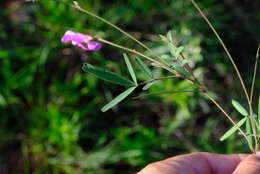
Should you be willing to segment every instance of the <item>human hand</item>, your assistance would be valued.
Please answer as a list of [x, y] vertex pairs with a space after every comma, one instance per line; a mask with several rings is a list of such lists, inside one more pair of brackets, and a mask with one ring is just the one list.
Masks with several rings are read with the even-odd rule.
[[150, 164], [137, 174], [260, 174], [260, 153], [249, 155], [243, 154], [225, 155], [215, 154], [203, 152], [194, 153], [190, 154], [177, 156], [161, 161]]

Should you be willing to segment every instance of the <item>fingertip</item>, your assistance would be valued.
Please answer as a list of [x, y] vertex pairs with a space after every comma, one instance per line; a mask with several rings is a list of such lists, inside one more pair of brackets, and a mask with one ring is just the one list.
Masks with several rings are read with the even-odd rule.
[[254, 154], [250, 155], [243, 160], [238, 166], [236, 169], [233, 174], [245, 174], [243, 173], [250, 174], [259, 174], [260, 172], [260, 160], [259, 155], [260, 153], [256, 153], [258, 154]]
[[256, 152], [256, 159], [257, 157], [260, 161], [260, 151]]

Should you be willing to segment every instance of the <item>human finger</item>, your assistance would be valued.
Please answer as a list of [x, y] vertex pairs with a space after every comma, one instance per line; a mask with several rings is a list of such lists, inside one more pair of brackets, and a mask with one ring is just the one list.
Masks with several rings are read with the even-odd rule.
[[260, 174], [260, 155], [259, 152], [256, 156], [256, 154], [251, 155], [246, 158], [238, 165], [236, 169], [233, 173], [234, 174]]
[[195, 153], [173, 157], [162, 161], [150, 164], [137, 174], [194, 174], [230, 174], [235, 170], [238, 165], [244, 158], [249, 156], [244, 154], [226, 155], [215, 154], [203, 152], [197, 152], [199, 153]]

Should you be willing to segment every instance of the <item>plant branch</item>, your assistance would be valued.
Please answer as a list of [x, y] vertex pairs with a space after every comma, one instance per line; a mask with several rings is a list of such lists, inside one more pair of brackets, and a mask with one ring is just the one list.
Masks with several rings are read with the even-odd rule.
[[257, 48], [255, 63], [253, 77], [251, 89], [250, 98], [250, 103], [252, 104], [254, 89], [255, 82], [257, 70], [259, 57], [260, 45], [258, 45], [258, 50]]
[[137, 99], [147, 96], [153, 95], [166, 94], [181, 93], [188, 93], [199, 92], [196, 90], [182, 90], [178, 91], [167, 91], [157, 92], [151, 93], [140, 95], [136, 97], [133, 97], [133, 99]]
[[181, 76], [177, 75], [173, 75], [175, 76], [170, 76], [162, 77], [154, 78], [150, 80], [145, 81], [138, 84], [138, 86], [144, 85], [148, 83], [150, 83], [156, 81], [167, 79], [176, 78], [181, 78]]

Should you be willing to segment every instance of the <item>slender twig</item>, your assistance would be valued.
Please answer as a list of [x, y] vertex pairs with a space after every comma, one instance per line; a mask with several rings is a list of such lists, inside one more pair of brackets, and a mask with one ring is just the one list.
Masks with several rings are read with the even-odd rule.
[[[256, 54], [256, 56], [254, 69], [252, 83], [250, 95], [250, 102], [251, 106], [252, 106], [253, 95], [254, 93], [254, 88], [256, 76], [258, 63], [259, 57], [259, 52], [260, 46], [259, 44]], [[256, 130], [257, 125], [256, 121], [255, 119], [251, 121], [251, 123], [253, 127], [253, 128], [251, 129]], [[255, 148], [258, 152], [259, 147], [256, 135], [256, 131], [254, 133], [255, 137], [254, 135], [256, 143], [255, 146]], [[253, 112], [252, 107], [251, 107], [250, 111], [250, 115], [253, 115]]]
[[156, 60], [154, 60], [154, 59], [147, 56], [133, 49], [128, 48], [121, 45], [116, 44], [107, 40], [100, 38], [98, 38], [96, 37], [97, 40], [103, 43], [105, 43], [118, 48], [131, 52], [140, 56], [158, 65], [159, 67], [160, 65], [162, 66], [164, 65], [160, 62]]
[[145, 81], [138, 84], [138, 86], [144, 85], [152, 82], [166, 79], [178, 78], [182, 78], [178, 75], [173, 75], [175, 76], [170, 76], [162, 77], [154, 78], [150, 80]]
[[184, 93], [191, 93], [198, 92], [198, 90], [182, 90], [178, 91], [167, 91], [157, 92], [145, 94], [134, 97], [133, 98], [133, 99], [137, 99], [147, 96], [154, 95], [165, 94], [169, 94]]
[[250, 97], [250, 103], [252, 104], [254, 89], [255, 82], [257, 70], [259, 57], [260, 45], [259, 45], [257, 50], [256, 55], [255, 63], [254, 70], [252, 83]]

